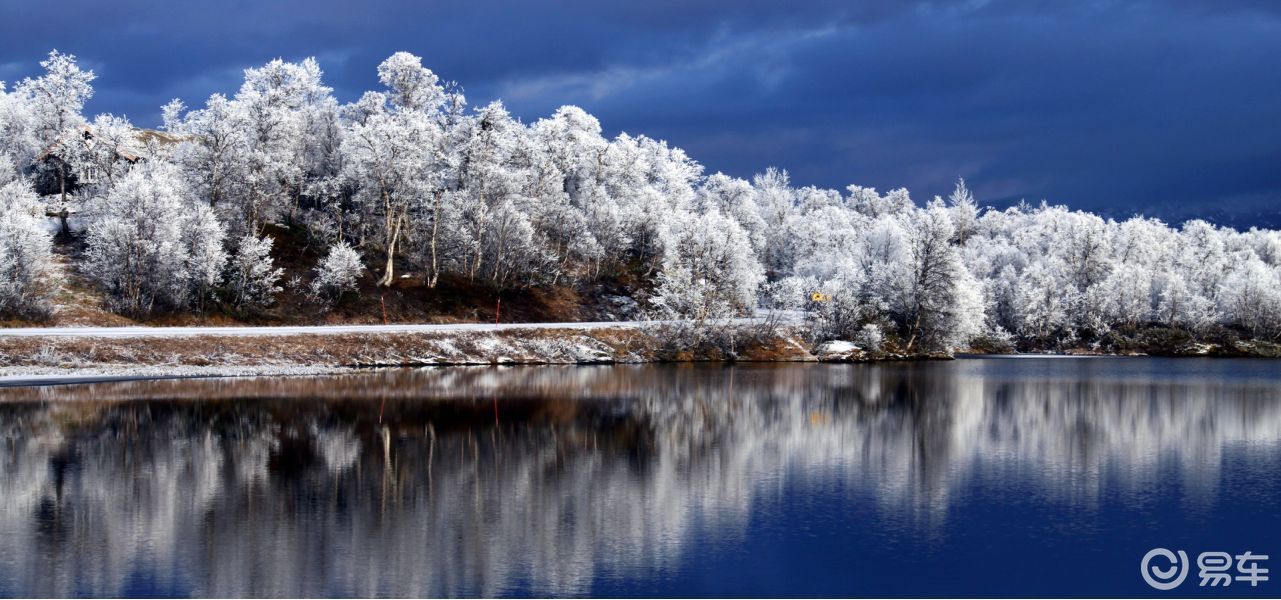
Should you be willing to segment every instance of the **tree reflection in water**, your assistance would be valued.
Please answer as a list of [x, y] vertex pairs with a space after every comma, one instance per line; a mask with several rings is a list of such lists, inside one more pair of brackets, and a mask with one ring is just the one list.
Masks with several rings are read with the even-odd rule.
[[[782, 487], [831, 486], [871, 495], [890, 535], [927, 536], [944, 528], [955, 488], [970, 479], [1020, 479], [1049, 501], [1088, 510], [1104, 492], [1141, 495], [1166, 460], [1178, 465], [1189, 506], [1214, 504], [1223, 450], [1239, 443], [1274, 449], [1281, 440], [1281, 379], [1259, 363], [1099, 359], [1028, 362], [991, 360], [888, 365], [650, 366], [429, 369], [335, 377], [156, 381], [0, 390], [0, 595], [114, 595], [141, 584], [155, 593], [231, 596], [586, 594], [602, 572], [621, 578], [659, 575], [683, 560], [694, 524], [728, 540], [743, 536], [754, 507]], [[1275, 450], [1257, 454], [1275, 470]]]

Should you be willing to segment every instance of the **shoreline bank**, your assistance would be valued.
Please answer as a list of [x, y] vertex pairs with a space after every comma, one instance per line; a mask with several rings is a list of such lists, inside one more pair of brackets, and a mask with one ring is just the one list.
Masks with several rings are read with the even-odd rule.
[[663, 350], [666, 345], [655, 333], [634, 328], [566, 329], [529, 329], [490, 331], [434, 332], [422, 333], [297, 334], [280, 336], [100, 337], [84, 336], [0, 337], [0, 385], [21, 385], [13, 381], [86, 377], [138, 377], [292, 375], [316, 375], [352, 372], [372, 368], [450, 366], [633, 364], [659, 362], [765, 361], [794, 362], [817, 361], [800, 337], [789, 332], [746, 341], [732, 357], [713, 350]]
[[1273, 344], [1198, 345], [1193, 351], [1107, 353], [1078, 351], [1039, 354], [962, 352], [954, 354], [929, 354], [869, 353], [842, 341], [811, 345], [797, 328], [783, 328], [763, 334], [744, 332], [731, 352], [713, 344], [685, 348], [664, 337], [662, 332], [630, 327], [586, 329], [529, 328], [492, 331], [472, 331], [210, 336], [118, 337], [0, 337], [0, 387], [23, 385], [52, 385], [116, 379], [252, 376], [302, 376], [350, 373], [373, 368], [526, 365], [578, 365], [711, 362], [880, 362], [989, 357], [1163, 356], [1176, 357], [1242, 357], [1277, 358]]

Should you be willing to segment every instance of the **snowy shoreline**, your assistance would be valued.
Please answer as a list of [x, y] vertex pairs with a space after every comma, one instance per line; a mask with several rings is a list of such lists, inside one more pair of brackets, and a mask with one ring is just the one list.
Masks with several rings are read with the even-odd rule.
[[57, 384], [62, 382], [114, 378], [262, 376], [320, 375], [352, 372], [370, 368], [447, 366], [617, 364], [671, 361], [759, 360], [771, 361], [816, 361], [798, 336], [782, 334], [745, 342], [735, 357], [720, 356], [713, 350], [667, 353], [661, 350], [665, 345], [655, 332], [605, 328], [589, 330], [533, 329], [452, 332], [265, 336], [142, 338], [57, 337], [0, 339], [0, 386]]
[[[868, 352], [849, 342], [833, 341], [814, 346], [806, 342], [803, 330], [786, 328], [753, 334], [751, 326], [736, 330], [739, 340], [730, 353], [715, 344], [684, 345], [669, 338], [670, 332], [637, 328], [564, 329], [557, 328], [460, 331], [303, 334], [280, 336], [98, 337], [0, 337], [0, 387], [52, 385], [138, 379], [261, 376], [307, 376], [351, 373], [374, 368], [525, 365], [585, 365], [672, 362], [879, 362], [984, 357], [1025, 357], [1126, 356], [1076, 350], [1061, 354], [976, 353], [911, 355], [892, 352]], [[1137, 355], [1205, 357], [1276, 357], [1271, 346], [1236, 344], [1229, 346], [1200, 345], [1185, 352], [1176, 347], [1167, 352], [1127, 353]]]

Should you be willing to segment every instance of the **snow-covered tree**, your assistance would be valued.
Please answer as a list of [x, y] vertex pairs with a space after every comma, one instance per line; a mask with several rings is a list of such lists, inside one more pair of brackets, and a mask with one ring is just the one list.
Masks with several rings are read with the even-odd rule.
[[[41, 77], [23, 79], [14, 90], [24, 96], [31, 111], [36, 139], [44, 150], [60, 144], [72, 144], [78, 135], [78, 129], [86, 122], [82, 114], [86, 101], [94, 95], [94, 72], [82, 70], [76, 62], [76, 56], [53, 50], [40, 64], [46, 71]], [[70, 178], [74, 166], [67, 156], [56, 165], [59, 192], [63, 204], [67, 203], [67, 195], [70, 190]]]
[[323, 84], [321, 71], [315, 59], [309, 58], [297, 64], [276, 59], [258, 68], [245, 69], [245, 80], [229, 106], [233, 122], [243, 129], [245, 143], [238, 166], [242, 171], [240, 179], [244, 186], [244, 194], [237, 199], [250, 234], [256, 235], [264, 222], [294, 215], [307, 185], [309, 149], [314, 147], [308, 137], [325, 130], [312, 127], [312, 114], [334, 109], [330, 88]]
[[51, 144], [64, 134], [85, 123], [82, 112], [84, 104], [93, 94], [92, 82], [96, 77], [92, 70], [87, 71], [80, 68], [74, 55], [66, 54], [53, 50], [40, 64], [46, 73], [36, 78], [26, 78], [16, 86], [16, 91], [25, 96], [34, 113], [36, 134], [42, 144]]
[[848, 207], [870, 218], [878, 218], [884, 216], [904, 215], [916, 208], [907, 190], [902, 188], [893, 190], [883, 196], [878, 194], [874, 188], [863, 187], [856, 185], [847, 186], [848, 195], [845, 200]]
[[41, 150], [36, 130], [36, 117], [28, 98], [21, 90], [7, 91], [4, 83], [0, 81], [0, 159], [5, 165], [5, 170], [11, 170], [9, 177], [1, 176], [6, 181], [20, 169], [32, 164]]
[[1258, 259], [1250, 258], [1236, 268], [1224, 281], [1220, 297], [1220, 310], [1235, 324], [1244, 328], [1253, 335], [1273, 339], [1281, 337], [1281, 275], [1276, 267], [1270, 267]]
[[96, 77], [93, 71], [80, 69], [74, 55], [60, 53], [54, 49], [40, 64], [45, 71], [41, 77], [26, 78], [15, 87], [15, 92], [24, 99], [30, 111], [32, 131], [41, 153], [53, 152], [59, 157], [40, 164], [42, 168], [49, 169], [54, 180], [54, 187], [64, 208], [62, 219], [63, 234], [69, 233], [66, 208], [72, 187], [77, 157], [83, 134], [81, 130], [85, 122], [82, 112], [84, 104], [93, 94], [92, 82]]
[[791, 188], [788, 172], [771, 168], [753, 178], [753, 184], [756, 194], [756, 208], [763, 225], [761, 255], [763, 264], [776, 278], [788, 272], [795, 260], [796, 212], [795, 190]]
[[1102, 299], [1103, 313], [1110, 323], [1117, 324], [1131, 331], [1150, 320], [1153, 310], [1153, 299], [1151, 275], [1147, 270], [1132, 264], [1123, 264], [1116, 268], [1098, 285], [1098, 292]]
[[[82, 112], [94, 75], [55, 50], [43, 63], [44, 75], [0, 90], [0, 184], [22, 209], [6, 209], [10, 254], [38, 267], [42, 237], [22, 237], [41, 212], [30, 189], [70, 192], [77, 182], [91, 224], [84, 270], [99, 281], [115, 309], [134, 314], [205, 307], [218, 299], [244, 309], [270, 304], [281, 276], [262, 230], [270, 224], [301, 229], [309, 249], [330, 250], [317, 269], [313, 295], [336, 295], [353, 284], [363, 255], [379, 257], [378, 284], [391, 286], [402, 269], [420, 272], [430, 287], [449, 274], [497, 289], [537, 286], [621, 287], [652, 305], [658, 315], [706, 320], [744, 313], [758, 305], [809, 309], [818, 337], [873, 339], [911, 351], [954, 350], [976, 337], [1015, 341], [1023, 349], [1116, 343], [1149, 327], [1180, 328], [1195, 336], [1223, 336], [1223, 328], [1262, 339], [1281, 335], [1281, 232], [1262, 230], [1239, 231], [1196, 220], [1174, 226], [1141, 216], [1118, 221], [1045, 203], [982, 211], [964, 179], [949, 194], [918, 207], [906, 189], [793, 187], [786, 172], [770, 168], [748, 180], [717, 173], [705, 177], [701, 164], [660, 140], [624, 133], [607, 140], [596, 117], [570, 105], [526, 126], [497, 100], [471, 111], [455, 84], [442, 81], [413, 54], [398, 52], [377, 67], [381, 88], [340, 107], [315, 61], [273, 61], [248, 71], [235, 95], [215, 94], [193, 111], [174, 101], [162, 109], [172, 145], [136, 154], [137, 132], [125, 119], [101, 114], [87, 127]], [[7, 294], [40, 277], [14, 274]], [[93, 175], [73, 183], [71, 170]]]
[[926, 350], [949, 350], [977, 333], [981, 324], [981, 304], [977, 284], [967, 272], [952, 241], [956, 231], [947, 210], [940, 203], [925, 210], [915, 212], [908, 222], [908, 254], [904, 276], [895, 285], [890, 300], [891, 310], [902, 320], [907, 340], [904, 347], [910, 351], [919, 347]]
[[972, 193], [966, 185], [964, 179], [958, 179], [955, 189], [948, 197], [947, 204], [954, 227], [956, 242], [963, 245], [977, 226], [979, 212], [977, 203]]
[[48, 312], [53, 283], [50, 278], [52, 256], [50, 236], [37, 216], [41, 210], [36, 196], [27, 181], [12, 180], [0, 186], [0, 314], [15, 314], [25, 316], [39, 316]]
[[379, 77], [387, 91], [367, 93], [358, 103], [348, 108], [348, 128], [343, 137], [344, 175], [356, 188], [356, 201], [378, 224], [375, 230], [386, 258], [379, 285], [388, 286], [395, 280], [395, 261], [404, 238], [417, 226], [429, 226], [429, 245], [434, 248], [440, 212], [451, 174], [452, 161], [446, 146], [453, 123], [450, 117], [461, 97], [447, 91], [436, 75], [422, 65], [419, 58], [404, 52], [395, 54], [379, 66]]
[[221, 94], [213, 94], [207, 101], [204, 108], [183, 114], [184, 105], [176, 99], [164, 107], [165, 127], [170, 133], [182, 136], [182, 140], [174, 150], [174, 161], [182, 168], [184, 176], [210, 207], [221, 207], [228, 203], [238, 205], [246, 202], [247, 188], [249, 140], [247, 128], [237, 106]]
[[1055, 345], [1071, 336], [1073, 329], [1069, 311], [1073, 300], [1072, 293], [1061, 285], [1063, 268], [1062, 263], [1052, 260], [1035, 262], [1023, 272], [1017, 283], [1014, 301], [1014, 314], [1018, 333], [1028, 339], [1033, 340], [1039, 345]]
[[[459, 178], [461, 209], [459, 220], [463, 227], [454, 246], [465, 255], [459, 270], [471, 279], [485, 276], [486, 269], [493, 280], [504, 267], [497, 262], [506, 259], [504, 251], [512, 234], [530, 233], [529, 223], [519, 224], [521, 218], [512, 202], [521, 192], [523, 175], [515, 161], [521, 128], [500, 103], [495, 102], [481, 109], [470, 125], [463, 143]], [[494, 222], [501, 216], [501, 223]]]
[[185, 271], [187, 279], [187, 292], [197, 308], [203, 310], [208, 301], [215, 299], [215, 292], [222, 282], [223, 274], [229, 258], [225, 248], [226, 228], [218, 219], [213, 209], [204, 204], [188, 203], [181, 240], [185, 261]]
[[133, 170], [121, 177], [105, 200], [102, 212], [90, 226], [87, 233], [85, 274], [97, 281], [108, 297], [112, 307], [126, 315], [145, 316], [157, 308], [175, 309], [184, 308], [189, 299], [187, 251], [183, 242], [183, 230], [187, 220], [187, 201], [190, 194], [174, 168], [158, 164]]
[[651, 302], [659, 315], [665, 318], [679, 318], [700, 321], [719, 319], [747, 314], [756, 306], [758, 289], [764, 281], [764, 270], [752, 252], [748, 235], [736, 221], [723, 215], [716, 209], [700, 215], [691, 215], [673, 222], [662, 270], [657, 279], [658, 285]]
[[1170, 327], [1182, 327], [1194, 332], [1200, 332], [1218, 319], [1213, 301], [1194, 293], [1180, 273], [1167, 273], [1154, 278], [1154, 285], [1157, 292], [1157, 306], [1155, 312], [1156, 320]]
[[357, 281], [365, 269], [358, 252], [348, 244], [340, 242], [331, 246], [326, 255], [318, 264], [315, 270], [316, 274], [309, 286], [314, 297], [329, 301], [357, 288]]
[[247, 235], [239, 240], [237, 247], [228, 264], [226, 278], [230, 293], [230, 300], [235, 307], [242, 309], [254, 309], [266, 307], [274, 303], [276, 295], [283, 289], [277, 284], [285, 272], [282, 268], [276, 268], [270, 254], [274, 241], [272, 237]]

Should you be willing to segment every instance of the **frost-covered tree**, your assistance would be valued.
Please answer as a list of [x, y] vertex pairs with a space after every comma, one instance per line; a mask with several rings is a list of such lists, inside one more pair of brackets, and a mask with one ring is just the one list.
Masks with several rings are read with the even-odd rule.
[[1016, 330], [1021, 335], [1042, 345], [1054, 345], [1071, 338], [1073, 329], [1069, 311], [1073, 299], [1071, 293], [1061, 285], [1063, 268], [1060, 262], [1052, 260], [1044, 262], [1038, 261], [1024, 270], [1017, 284], [1014, 311]]
[[188, 218], [187, 205], [189, 193], [174, 168], [159, 164], [132, 170], [119, 180], [105, 200], [102, 212], [90, 226], [87, 232], [85, 274], [95, 280], [108, 297], [111, 307], [125, 314], [145, 317], [157, 308], [174, 309], [184, 308], [190, 298], [187, 254], [183, 240], [183, 230]]
[[[279, 289], [280, 271], [270, 260], [271, 240], [260, 233], [269, 224], [301, 229], [310, 250], [331, 249], [316, 273], [317, 295], [349, 287], [362, 255], [380, 256], [379, 285], [392, 285], [402, 270], [420, 272], [429, 287], [450, 275], [498, 290], [537, 286], [574, 286], [582, 290], [623, 288], [666, 316], [705, 320], [743, 313], [757, 306], [807, 309], [818, 338], [860, 339], [910, 352], [958, 349], [976, 337], [1036, 349], [1125, 343], [1152, 327], [1178, 328], [1198, 337], [1281, 335], [1281, 232], [1262, 230], [1239, 231], [1196, 220], [1176, 226], [1138, 216], [1120, 222], [1046, 203], [982, 210], [964, 179], [947, 196], [918, 207], [906, 189], [793, 187], [786, 172], [770, 169], [749, 179], [711, 174], [680, 149], [639, 134], [603, 138], [601, 122], [579, 107], [565, 106], [527, 126], [498, 101], [469, 110], [461, 93], [408, 53], [396, 53], [377, 67], [381, 89], [340, 107], [314, 61], [274, 61], [247, 71], [235, 95], [215, 94], [194, 111], [175, 101], [162, 109], [174, 145], [123, 161], [120, 151], [135, 144], [136, 132], [124, 119], [102, 114], [85, 133], [82, 113], [94, 76], [55, 51], [42, 63], [45, 73], [8, 91], [0, 84], [0, 185], [30, 174], [53, 189], [70, 191], [67, 168], [85, 169], [95, 177], [78, 183], [92, 209], [87, 268], [120, 311], [143, 315], [157, 308], [183, 310], [223, 299], [240, 308], [265, 306]], [[38, 218], [39, 209], [9, 213], [11, 222]], [[234, 257], [226, 254], [227, 239], [238, 240]], [[56, 146], [58, 160], [36, 160]]]
[[450, 116], [459, 101], [417, 57], [403, 52], [392, 56], [379, 66], [379, 79], [387, 89], [383, 92], [370, 92], [348, 110], [348, 128], [343, 137], [344, 175], [356, 189], [356, 201], [378, 225], [374, 229], [386, 259], [379, 285], [388, 286], [395, 280], [395, 261], [403, 240], [411, 230], [431, 220], [428, 245], [434, 247], [440, 213], [450, 176], [451, 158], [446, 145], [452, 123]]
[[609, 144], [601, 135], [601, 126], [598, 120], [578, 107], [566, 105], [559, 108], [551, 117], [540, 120], [533, 125], [534, 134], [547, 150], [548, 156], [561, 178], [560, 183], [562, 189], [576, 206], [590, 209], [589, 202], [599, 197], [600, 172]]
[[748, 235], [737, 222], [715, 210], [699, 215], [693, 215], [673, 222], [662, 270], [657, 279], [658, 284], [651, 303], [661, 317], [702, 321], [737, 316], [749, 313], [756, 305], [758, 289], [764, 281], [764, 270], [752, 253]]
[[283, 268], [275, 268], [271, 253], [274, 240], [269, 236], [260, 236], [246, 235], [239, 240], [236, 250], [228, 263], [226, 278], [232, 304], [239, 309], [256, 309], [270, 306], [282, 289], [278, 284], [284, 273]]
[[[16, 86], [15, 91], [24, 97], [32, 113], [34, 133], [37, 141], [43, 148], [48, 149], [61, 142], [70, 142], [84, 122], [82, 113], [84, 104], [93, 94], [92, 82], [95, 78], [93, 71], [81, 70], [74, 55], [66, 54], [53, 50], [40, 64], [46, 73], [36, 78], [26, 78]], [[69, 165], [64, 163], [64, 167], [59, 169], [60, 192], [65, 203], [68, 191]]]
[[851, 184], [847, 189], [848, 195], [845, 200], [846, 205], [859, 213], [871, 218], [876, 218], [884, 216], [899, 216], [904, 215], [916, 208], [907, 190], [902, 188], [893, 190], [883, 196], [877, 193], [875, 189]]
[[50, 279], [52, 257], [50, 236], [37, 216], [40, 211], [38, 200], [27, 181], [11, 180], [0, 185], [0, 314], [27, 316], [41, 316], [48, 312], [53, 283]]
[[237, 106], [221, 94], [213, 94], [207, 101], [204, 108], [183, 114], [184, 106], [179, 100], [174, 100], [163, 108], [165, 130], [183, 137], [173, 152], [174, 161], [182, 168], [184, 176], [209, 206], [217, 208], [230, 203], [237, 205], [246, 203], [249, 150], [250, 146], [249, 131]]
[[357, 250], [345, 243], [340, 242], [331, 246], [326, 255], [316, 266], [316, 274], [310, 285], [312, 295], [327, 302], [331, 301], [346, 292], [357, 290], [357, 281], [364, 271], [365, 267]]
[[1181, 270], [1196, 293], [1207, 298], [1216, 299], [1226, 276], [1231, 272], [1229, 265], [1231, 258], [1226, 251], [1223, 232], [1211, 224], [1201, 220], [1193, 220], [1184, 223], [1179, 233], [1176, 260]]
[[1200, 332], [1217, 320], [1218, 316], [1213, 302], [1193, 292], [1181, 273], [1167, 273], [1154, 278], [1154, 285], [1157, 292], [1157, 305], [1154, 313], [1156, 320], [1170, 327], [1182, 327], [1194, 332]]
[[217, 217], [213, 209], [203, 204], [188, 203], [181, 239], [185, 262], [186, 286], [188, 294], [197, 309], [203, 310], [208, 302], [216, 299], [216, 290], [220, 287], [229, 256], [225, 249], [226, 227]]
[[760, 255], [766, 268], [776, 278], [788, 272], [795, 260], [796, 217], [796, 192], [791, 188], [788, 172], [771, 168], [753, 178], [753, 185], [756, 195], [756, 207], [763, 226]]
[[1152, 276], [1147, 270], [1132, 264], [1122, 264], [1112, 271], [1097, 287], [1100, 296], [1104, 315], [1109, 322], [1119, 325], [1130, 331], [1149, 321], [1153, 312]]
[[1244, 328], [1253, 335], [1273, 339], [1281, 337], [1281, 275], [1276, 267], [1270, 267], [1258, 259], [1250, 258], [1234, 270], [1224, 281], [1220, 297], [1220, 310], [1235, 324]]
[[909, 351], [919, 348], [930, 350], [949, 350], [978, 333], [981, 323], [981, 302], [976, 282], [969, 276], [952, 241], [956, 230], [947, 211], [940, 203], [915, 213], [908, 221], [908, 253], [905, 273], [892, 290], [891, 309], [901, 320], [907, 337], [905, 348]]
[[972, 193], [966, 185], [964, 179], [958, 179], [955, 189], [948, 197], [947, 204], [954, 227], [956, 243], [964, 244], [976, 227], [979, 214], [978, 205]]
[[395, 53], [380, 64], [377, 69], [379, 81], [387, 88], [391, 104], [403, 110], [429, 113], [438, 110], [448, 99], [446, 90], [436, 74], [422, 65], [421, 58], [404, 51]]
[[17, 174], [18, 170], [33, 163], [41, 150], [36, 130], [36, 116], [27, 96], [19, 90], [7, 91], [4, 82], [0, 82], [0, 162], [4, 163], [8, 175], [0, 175], [0, 179], [6, 181]]
[[[455, 244], [456, 249], [465, 255], [459, 269], [470, 279], [483, 278], [487, 259], [490, 272], [496, 275], [501, 268], [495, 261], [503, 260], [502, 250], [506, 245], [504, 240], [493, 239], [498, 234], [508, 238], [518, 219], [511, 201], [521, 190], [521, 176], [514, 159], [519, 139], [520, 126], [500, 103], [493, 103], [481, 109], [474, 120], [469, 123], [468, 133], [463, 143], [459, 177], [461, 209], [459, 220], [463, 227]], [[504, 225], [498, 225], [493, 221], [499, 216], [503, 217]]]
[[243, 217], [249, 225], [249, 233], [256, 235], [262, 224], [271, 220], [294, 215], [307, 187], [309, 149], [314, 148], [310, 136], [325, 132], [324, 128], [311, 127], [315, 113], [334, 109], [330, 88], [322, 83], [322, 72], [314, 59], [308, 58], [297, 64], [276, 59], [258, 68], [245, 69], [245, 80], [229, 105], [232, 122], [243, 129], [244, 145], [237, 168], [241, 170], [239, 178], [243, 185], [243, 194], [236, 199]]
[[427, 163], [420, 152], [433, 132], [430, 121], [412, 112], [399, 113], [384, 110], [369, 116], [362, 122], [353, 124], [344, 137], [345, 172], [350, 180], [357, 182], [356, 200], [362, 208], [380, 226], [373, 228], [385, 256], [385, 265], [379, 285], [390, 285], [394, 280], [395, 260], [400, 242], [410, 224], [411, 209], [429, 190]]
[[706, 178], [700, 188], [695, 200], [694, 209], [701, 212], [715, 210], [734, 219], [747, 234], [755, 252], [760, 253], [765, 245], [765, 233], [766, 223], [760, 215], [756, 200], [757, 192], [750, 182], [717, 173]]

